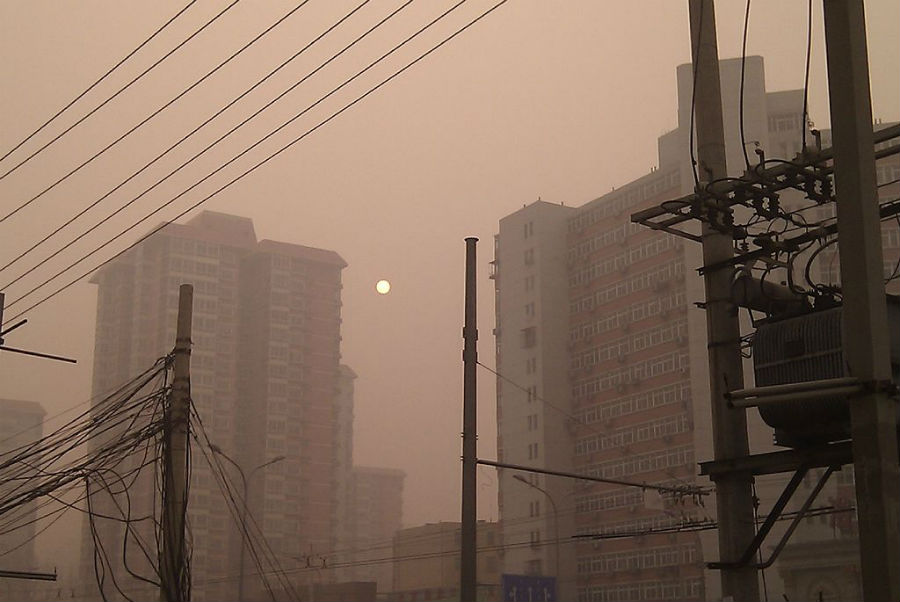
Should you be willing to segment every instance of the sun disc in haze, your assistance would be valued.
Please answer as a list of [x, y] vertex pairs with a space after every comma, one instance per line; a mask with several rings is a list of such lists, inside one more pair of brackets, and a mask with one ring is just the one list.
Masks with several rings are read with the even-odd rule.
[[375, 287], [377, 292], [380, 294], [385, 295], [389, 293], [391, 289], [391, 285], [389, 281], [382, 279], [377, 282]]

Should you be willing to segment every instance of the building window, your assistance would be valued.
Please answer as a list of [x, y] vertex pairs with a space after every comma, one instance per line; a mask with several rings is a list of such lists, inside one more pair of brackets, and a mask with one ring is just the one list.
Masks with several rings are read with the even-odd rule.
[[529, 327], [522, 330], [522, 348], [528, 348], [536, 346], [536, 327]]
[[533, 222], [528, 222], [523, 224], [524, 239], [526, 239], [534, 235], [534, 226]]
[[527, 562], [526, 569], [527, 574], [532, 575], [542, 575], [541, 559], [535, 559]]
[[498, 560], [496, 556], [488, 556], [486, 559], [486, 571], [489, 573], [496, 573], [498, 570]]
[[798, 114], [782, 114], [778, 115], [769, 116], [768, 123], [768, 127], [769, 131], [777, 132], [784, 131], [790, 131], [795, 129], [799, 129], [802, 123], [802, 117]]
[[531, 248], [524, 251], [524, 261], [525, 265], [534, 265], [534, 250], [535, 249]]
[[528, 459], [537, 459], [539, 454], [538, 453], [538, 444], [539, 443], [535, 442], [528, 445]]

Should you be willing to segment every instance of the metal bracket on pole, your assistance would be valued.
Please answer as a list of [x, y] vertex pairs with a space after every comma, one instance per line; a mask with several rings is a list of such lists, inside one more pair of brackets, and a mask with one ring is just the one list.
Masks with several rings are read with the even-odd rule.
[[734, 562], [707, 562], [707, 567], [714, 570], [731, 569], [746, 567], [752, 567], [758, 569], [766, 569], [773, 564], [795, 530], [836, 468], [830, 465], [820, 478], [816, 486], [810, 493], [801, 508], [794, 516], [791, 523], [767, 560], [755, 563], [750, 562], [758, 552], [763, 542], [776, 522], [781, 516], [785, 507], [808, 471], [806, 467], [798, 469], [784, 490], [751, 543], [739, 560]]
[[30, 580], [53, 581], [57, 581], [57, 575], [56, 570], [52, 573], [33, 572], [8, 570], [0, 570], [0, 579], [19, 579]]
[[77, 363], [77, 360], [57, 355], [6, 346], [4, 337], [11, 332], [25, 325], [29, 320], [23, 319], [6, 328], [2, 329], [5, 299], [5, 294], [0, 291], [0, 329], [0, 350], [19, 354], [71, 363]]

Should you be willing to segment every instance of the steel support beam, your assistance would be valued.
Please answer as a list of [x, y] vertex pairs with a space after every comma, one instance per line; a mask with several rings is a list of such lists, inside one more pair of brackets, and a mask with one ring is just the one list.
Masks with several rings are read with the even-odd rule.
[[737, 458], [699, 463], [701, 475], [709, 476], [711, 480], [716, 481], [730, 473], [743, 473], [753, 476], [796, 471], [803, 466], [813, 468], [844, 465], [853, 463], [853, 451], [850, 441], [753, 455]]

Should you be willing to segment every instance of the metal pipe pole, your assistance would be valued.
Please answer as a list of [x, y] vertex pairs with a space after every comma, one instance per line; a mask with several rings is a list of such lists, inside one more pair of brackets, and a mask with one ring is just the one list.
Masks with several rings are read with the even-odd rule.
[[[714, 456], [717, 461], [746, 456], [749, 452], [746, 413], [743, 408], [730, 407], [725, 396], [728, 392], [743, 388], [743, 370], [740, 349], [740, 327], [737, 308], [732, 299], [732, 272], [729, 268], [704, 272], [708, 345], [710, 392]], [[712, 0], [689, 0], [692, 58], [694, 74], [697, 152], [701, 181], [715, 181], [727, 176], [714, 4]], [[717, 514], [719, 523], [719, 552], [722, 562], [737, 561], [755, 536], [751, 475], [733, 473], [721, 477], [716, 483]], [[728, 568], [721, 571], [722, 595], [738, 602], [759, 600], [759, 587], [756, 568]], [[733, 241], [731, 235], [720, 233], [703, 221], [701, 233], [703, 264], [710, 265], [727, 261], [733, 257]]]
[[188, 602], [185, 597], [190, 579], [186, 561], [185, 520], [187, 509], [187, 475], [190, 392], [190, 368], [193, 285], [181, 284], [179, 291], [179, 300], [173, 370], [173, 382], [169, 401], [165, 414], [165, 474], [163, 499], [162, 534], [160, 566], [160, 598], [162, 602]]
[[[246, 537], [242, 532], [241, 537], [241, 544], [239, 554], [239, 580], [238, 601], [245, 602], [244, 594], [245, 580], [245, 559]], [[246, 519], [248, 500], [248, 484], [243, 472], [239, 470], [242, 479], [243, 495], [243, 505], [241, 511], [241, 519], [242, 529], [246, 524]]]
[[477, 407], [476, 377], [477, 363], [476, 276], [476, 244], [478, 239], [474, 237], [466, 237], [465, 300], [465, 323], [463, 331], [464, 345], [463, 353], [464, 373], [462, 451], [461, 555], [460, 574], [460, 602], [475, 602], [477, 594], [476, 538], [477, 534], [476, 511], [477, 443], [476, 439], [477, 427], [476, 413]]
[[[242, 498], [243, 502], [240, 514], [241, 526], [241, 530], [246, 529], [246, 519], [248, 508], [249, 483], [256, 472], [272, 464], [287, 459], [282, 455], [277, 456], [266, 462], [252, 469], [248, 478], [239, 464], [225, 453], [221, 448], [216, 445], [211, 445], [210, 448], [213, 452], [219, 455], [237, 469], [242, 483]], [[245, 562], [246, 534], [241, 532], [241, 543], [239, 555], [239, 571], [238, 598], [239, 602], [244, 602]]]
[[[237, 467], [241, 474], [243, 489], [243, 503], [241, 515], [242, 528], [246, 528], [246, 516], [248, 512], [249, 500], [249, 484], [252, 483], [255, 473], [271, 465], [286, 459], [285, 455], [279, 455], [251, 469], [249, 476], [245, 479], [243, 473], [234, 461], [231, 462]], [[243, 594], [244, 592], [245, 570], [245, 563], [246, 537], [242, 534], [239, 560], [240, 564], [239, 597], [240, 601], [244, 602]]]
[[[838, 233], [841, 245], [840, 262], [843, 297], [844, 354], [851, 375], [867, 382], [887, 381], [891, 379], [879, 211], [873, 143], [873, 133], [864, 8], [862, 0], [825, 0], [823, 4], [833, 140]], [[900, 470], [898, 466], [896, 404], [884, 393], [877, 390], [850, 400], [851, 426], [864, 600], [900, 600]]]
[[548, 499], [554, 514], [555, 534], [555, 567], [556, 587], [557, 595], [561, 588], [560, 583], [560, 542], [559, 519], [557, 506], [552, 496], [546, 490], [527, 480], [520, 475], [517, 474], [512, 477], [528, 486], [533, 488], [544, 494]]
[[[246, 524], [246, 520], [248, 488], [248, 483], [243, 470], [240, 465], [226, 454], [217, 445], [211, 445], [210, 448], [213, 452], [219, 455], [237, 469], [239, 475], [242, 483], [243, 503], [241, 510], [240, 517], [242, 528]], [[244, 568], [245, 542], [246, 538], [244, 533], [241, 533], [241, 541], [239, 561], [238, 602], [244, 602], [244, 581], [245, 573]]]

